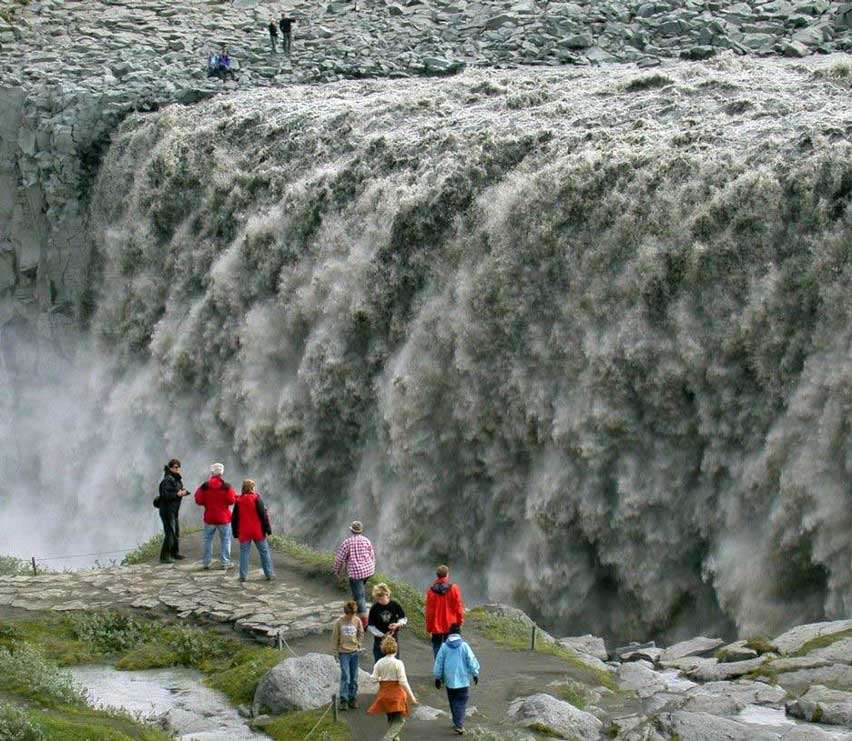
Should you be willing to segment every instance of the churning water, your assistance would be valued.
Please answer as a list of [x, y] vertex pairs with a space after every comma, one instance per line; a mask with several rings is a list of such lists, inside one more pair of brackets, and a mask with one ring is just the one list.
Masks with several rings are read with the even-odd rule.
[[225, 459], [231, 479], [250, 474], [275, 504], [277, 526], [328, 546], [355, 515], [368, 522], [384, 568], [425, 582], [436, 562], [448, 561], [467, 592], [523, 606], [563, 633], [588, 629], [625, 636], [714, 630], [767, 631], [852, 609], [852, 510], [849, 499], [852, 308], [852, 111], [843, 60], [832, 58], [806, 64], [724, 57], [707, 64], [675, 65], [647, 73], [620, 67], [558, 71], [468, 73], [448, 80], [355, 82], [249, 93], [126, 120], [107, 155], [93, 198], [89, 288], [82, 303], [98, 350], [82, 354], [81, 391], [56, 413], [81, 407], [79, 421], [61, 434], [79, 450], [58, 481], [48, 461], [62, 446], [40, 430], [51, 409], [31, 413], [32, 481], [49, 474], [41, 507], [87, 497], [114, 508], [116, 524], [146, 506], [164, 459], [185, 455], [194, 484], [212, 459]]

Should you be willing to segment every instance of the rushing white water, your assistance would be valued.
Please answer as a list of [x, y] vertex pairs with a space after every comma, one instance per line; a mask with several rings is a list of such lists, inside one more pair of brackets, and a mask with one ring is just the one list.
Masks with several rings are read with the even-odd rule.
[[[80, 446], [94, 470], [121, 469], [142, 501], [166, 457], [189, 455], [197, 478], [210, 458], [224, 458], [234, 475], [251, 474], [275, 504], [278, 525], [327, 546], [353, 516], [367, 521], [383, 566], [424, 582], [436, 562], [449, 561], [468, 594], [517, 603], [564, 633], [588, 629], [629, 637], [717, 630], [768, 631], [815, 618], [848, 614], [852, 601], [849, 495], [850, 277], [852, 154], [848, 84], [836, 57], [806, 65], [725, 57], [703, 65], [676, 65], [647, 75], [625, 67], [527, 73], [477, 72], [442, 81], [370, 82], [252, 93], [127, 120], [114, 141], [95, 188], [87, 311], [100, 351], [115, 366], [103, 375], [102, 446]], [[80, 428], [93, 433], [86, 409]]]

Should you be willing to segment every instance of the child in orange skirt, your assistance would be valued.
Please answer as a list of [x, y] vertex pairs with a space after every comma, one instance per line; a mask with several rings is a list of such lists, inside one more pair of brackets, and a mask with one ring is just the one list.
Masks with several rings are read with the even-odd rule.
[[386, 636], [381, 643], [381, 649], [384, 657], [375, 663], [371, 678], [380, 683], [378, 694], [367, 712], [371, 714], [386, 713], [389, 725], [387, 733], [383, 737], [383, 741], [399, 741], [401, 731], [405, 723], [405, 718], [409, 713], [409, 701], [413, 704], [419, 704], [407, 680], [404, 663], [395, 657], [398, 647], [396, 640], [391, 636]]

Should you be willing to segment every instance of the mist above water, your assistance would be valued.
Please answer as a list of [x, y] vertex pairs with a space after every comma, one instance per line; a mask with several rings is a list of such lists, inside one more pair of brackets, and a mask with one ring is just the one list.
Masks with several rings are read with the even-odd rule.
[[[852, 601], [849, 493], [850, 275], [852, 156], [847, 88], [831, 77], [831, 58], [817, 70], [798, 64], [724, 58], [707, 65], [674, 66], [650, 75], [622, 68], [560, 72], [466, 74], [446, 81], [370, 82], [248, 93], [190, 108], [175, 108], [125, 121], [102, 167], [93, 202], [88, 324], [109, 369], [99, 386], [100, 407], [68, 400], [82, 434], [79, 459], [99, 461], [87, 474], [86, 500], [111, 496], [116, 466], [137, 486], [169, 456], [188, 449], [201, 467], [215, 457], [257, 479], [274, 504], [279, 528], [328, 546], [355, 515], [368, 522], [384, 568], [425, 582], [435, 562], [449, 562], [468, 593], [523, 606], [562, 634], [588, 630], [624, 637], [720, 631], [767, 632], [807, 620], [848, 614]], [[45, 504], [80, 500], [79, 487], [46, 486]], [[32, 445], [42, 460], [50, 453], [50, 438]]]

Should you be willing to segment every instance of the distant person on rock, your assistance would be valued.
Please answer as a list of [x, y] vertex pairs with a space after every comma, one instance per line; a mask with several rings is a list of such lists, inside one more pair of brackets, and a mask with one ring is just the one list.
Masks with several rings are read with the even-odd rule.
[[364, 634], [363, 624], [356, 614], [358, 604], [352, 600], [345, 602], [343, 608], [344, 614], [334, 624], [332, 634], [332, 645], [340, 664], [341, 672], [339, 702], [339, 709], [357, 709], [358, 679], [359, 666], [358, 661]]
[[283, 13], [279, 21], [279, 26], [282, 37], [282, 51], [289, 57], [291, 52], [292, 28], [292, 25], [295, 21], [295, 19], [288, 17]]
[[202, 565], [205, 570], [209, 569], [212, 559], [212, 542], [214, 535], [218, 532], [221, 546], [220, 561], [223, 570], [230, 568], [231, 526], [231, 506], [235, 504], [237, 497], [235, 489], [223, 479], [224, 467], [222, 463], [211, 464], [211, 476], [195, 492], [195, 500], [198, 505], [204, 507], [204, 526], [202, 535], [203, 545]]
[[433, 672], [436, 688], [440, 689], [443, 683], [446, 690], [455, 732], [460, 735], [464, 734], [464, 723], [471, 679], [474, 684], [478, 684], [480, 665], [470, 646], [462, 639], [460, 625], [451, 625], [446, 641], [441, 645], [433, 665]]
[[186, 558], [179, 553], [179, 512], [182, 499], [190, 493], [184, 488], [181, 475], [181, 462], [177, 459], [171, 459], [164, 468], [164, 476], [159, 485], [159, 491], [155, 501], [163, 525], [164, 539], [160, 554], [160, 563], [171, 563], [175, 560], [181, 560]]
[[464, 609], [461, 592], [458, 586], [449, 582], [449, 568], [445, 565], [439, 565], [436, 570], [436, 578], [426, 592], [426, 604], [425, 613], [426, 629], [432, 636], [433, 657], [437, 655], [442, 644], [446, 639], [452, 625], [462, 626], [464, 618]]
[[372, 544], [368, 538], [363, 535], [363, 524], [358, 520], [351, 522], [350, 529], [351, 535], [342, 541], [336, 551], [333, 572], [339, 576], [344, 566], [346, 566], [350, 587], [353, 597], [357, 603], [358, 609], [363, 625], [367, 626], [367, 608], [365, 596], [365, 587], [368, 580], [375, 572], [375, 558]]
[[[391, 599], [391, 591], [385, 583], [379, 583], [372, 588], [373, 603], [369, 612], [367, 630], [374, 636], [373, 650], [374, 662], [378, 662], [382, 657], [381, 642], [387, 636], [393, 637], [398, 641], [398, 633], [408, 622], [403, 608], [399, 603]], [[395, 658], [399, 658], [398, 651]]]
[[275, 54], [277, 51], [276, 45], [278, 37], [278, 28], [275, 22], [274, 18], [270, 18], [268, 26], [268, 31], [273, 54]]
[[220, 77], [219, 64], [219, 56], [216, 52], [211, 52], [208, 56], [208, 66], [207, 77]]
[[231, 527], [233, 535], [240, 542], [239, 581], [246, 582], [250, 562], [251, 544], [255, 544], [259, 553], [261, 564], [265, 577], [268, 581], [274, 579], [274, 571], [268, 543], [266, 539], [272, 532], [266, 507], [260, 496], [256, 491], [256, 482], [247, 478], [242, 485], [242, 493], [237, 499], [233, 509]]
[[404, 665], [402, 661], [394, 657], [398, 650], [397, 641], [388, 635], [382, 642], [381, 647], [384, 657], [375, 664], [370, 678], [379, 682], [379, 690], [373, 703], [368, 710], [368, 714], [386, 714], [389, 728], [383, 737], [383, 741], [398, 741], [405, 722], [405, 716], [410, 715], [409, 704], [419, 704], [408, 682]]
[[231, 68], [231, 62], [228, 50], [223, 48], [218, 56], [218, 67], [219, 73], [223, 81], [225, 81], [229, 75], [232, 80], [236, 81], [236, 76], [234, 72]]

